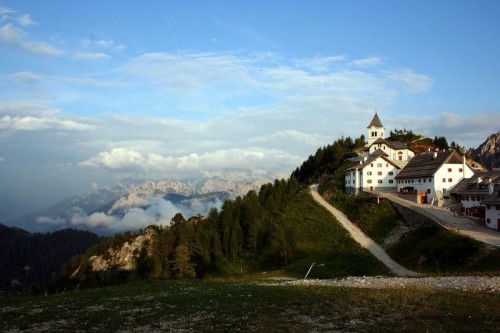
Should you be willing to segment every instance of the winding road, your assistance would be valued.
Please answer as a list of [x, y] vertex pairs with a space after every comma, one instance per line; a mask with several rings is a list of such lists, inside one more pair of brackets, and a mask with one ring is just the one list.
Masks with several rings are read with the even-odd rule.
[[392, 272], [396, 275], [406, 277], [413, 277], [420, 276], [421, 274], [407, 269], [396, 262], [375, 242], [365, 234], [340, 211], [327, 202], [318, 192], [318, 184], [310, 185], [310, 190], [313, 198], [317, 202], [334, 215], [334, 216], [349, 233], [355, 241], [368, 250]]

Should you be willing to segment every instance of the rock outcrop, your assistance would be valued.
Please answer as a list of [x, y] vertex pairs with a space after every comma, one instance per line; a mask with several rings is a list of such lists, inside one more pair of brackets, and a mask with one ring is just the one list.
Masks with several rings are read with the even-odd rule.
[[145, 230], [143, 235], [139, 235], [129, 242], [125, 242], [119, 247], [115, 249], [111, 248], [108, 249], [106, 255], [93, 256], [88, 259], [91, 266], [92, 271], [105, 271], [113, 268], [125, 271], [129, 271], [134, 269], [136, 260], [139, 256], [143, 248], [145, 248], [150, 256], [151, 252], [151, 247], [154, 239], [158, 234], [155, 227], [147, 227]]
[[477, 160], [488, 169], [499, 168], [500, 166], [500, 131], [495, 134], [490, 135], [485, 142], [478, 147], [470, 152], [470, 156]]

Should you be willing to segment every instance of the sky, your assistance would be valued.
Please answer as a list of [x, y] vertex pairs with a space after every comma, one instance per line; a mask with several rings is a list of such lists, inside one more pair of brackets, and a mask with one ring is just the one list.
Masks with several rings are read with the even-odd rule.
[[319, 147], [329, 144], [342, 136], [356, 138], [364, 134], [376, 110], [387, 131], [406, 128], [431, 137], [441, 136], [467, 147], [477, 147], [491, 134], [500, 131], [500, 2], [495, 0], [467, 1], [359, 1], [300, 0], [274, 1], [172, 1], [168, 0], [120, 1], [0, 1], [0, 193], [29, 201], [33, 205], [48, 204], [64, 197], [88, 192], [95, 186], [109, 186], [128, 178], [155, 179], [183, 179], [240, 171], [273, 178], [288, 175]]

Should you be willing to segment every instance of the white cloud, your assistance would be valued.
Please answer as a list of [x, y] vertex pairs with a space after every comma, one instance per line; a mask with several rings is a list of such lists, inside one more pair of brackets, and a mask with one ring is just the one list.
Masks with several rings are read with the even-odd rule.
[[105, 39], [95, 40], [89, 39], [85, 39], [81, 41], [82, 48], [86, 48], [95, 47], [106, 49], [112, 49], [116, 51], [121, 51], [125, 49], [125, 45], [118, 43], [117, 43], [113, 40], [109, 39]]
[[38, 224], [60, 225], [64, 225], [66, 222], [66, 220], [60, 217], [52, 218], [44, 216], [40, 216], [36, 218], [35, 222]]
[[41, 117], [25, 116], [21, 117], [17, 116], [4, 115], [0, 120], [0, 129], [8, 129], [22, 131], [33, 131], [53, 129], [68, 131], [85, 131], [95, 129], [95, 125], [90, 125], [67, 119], [60, 119], [52, 117], [48, 118]]
[[239, 148], [212, 151], [200, 154], [192, 153], [182, 156], [167, 156], [151, 153], [145, 155], [139, 152], [124, 148], [114, 148], [109, 151], [101, 152], [80, 163], [82, 167], [101, 168], [105, 170], [128, 172], [130, 176], [146, 175], [159, 178], [179, 178], [191, 176], [201, 176], [208, 172], [216, 172], [224, 170], [254, 170], [263, 169], [276, 172], [290, 171], [302, 162], [302, 157], [293, 155], [283, 151], [258, 148], [239, 149]]
[[64, 52], [48, 44], [44, 43], [39, 43], [26, 41], [25, 38], [27, 34], [21, 29], [17, 28], [11, 23], [8, 23], [1, 28], [0, 29], [0, 41], [22, 49], [27, 52], [39, 54], [47, 56], [58, 56], [63, 54]]
[[[144, 200], [147, 204], [143, 207], [133, 206], [135, 207], [123, 207], [125, 211], [124, 215], [120, 217], [100, 212], [96, 212], [89, 215], [84, 214], [80, 209], [76, 209], [73, 215], [69, 220], [70, 225], [77, 226], [84, 226], [88, 228], [97, 228], [117, 232], [127, 230], [137, 230], [153, 224], [160, 225], [169, 225], [171, 220], [177, 213], [182, 211], [169, 201], [165, 200], [160, 197], [151, 197]], [[185, 209], [182, 215], [189, 216], [193, 211], [189, 209]], [[207, 211], [202, 213], [207, 213], [210, 207], [206, 206]], [[203, 209], [203, 207], [195, 207], [198, 209]]]
[[107, 54], [103, 53], [76, 53], [74, 56], [75, 59], [84, 60], [95, 60], [104, 59], [108, 59], [111, 57]]
[[444, 136], [449, 142], [454, 141], [462, 146], [475, 148], [484, 141], [490, 134], [497, 133], [500, 129], [499, 124], [495, 120], [500, 118], [500, 112], [480, 112], [470, 115], [462, 115], [455, 112], [446, 112], [441, 114], [437, 114], [425, 117], [419, 116], [401, 116], [393, 115], [392, 123], [397, 124], [392, 128], [406, 128], [418, 133], [434, 138], [436, 136]]
[[86, 226], [92, 228], [100, 228], [109, 229], [119, 221], [118, 217], [107, 215], [101, 212], [97, 212], [88, 216], [83, 214], [81, 215], [77, 214], [73, 216], [70, 220], [70, 224], [76, 226]]
[[297, 67], [309, 69], [318, 72], [323, 72], [331, 70], [333, 65], [338, 65], [346, 60], [346, 56], [342, 55], [337, 56], [316, 56], [312, 58], [302, 59], [295, 60], [294, 62]]
[[279, 131], [271, 134], [250, 138], [248, 142], [261, 142], [259, 143], [268, 142], [274, 142], [285, 141], [289, 143], [290, 140], [295, 142], [306, 143], [312, 146], [320, 146], [324, 143], [326, 138], [315, 133], [313, 134], [306, 133], [295, 130], [287, 130], [283, 131]]
[[10, 78], [14, 80], [16, 83], [27, 84], [32, 84], [41, 80], [42, 78], [41, 76], [37, 74], [30, 71], [21, 71], [23, 72], [18, 72], [10, 75]]
[[31, 19], [29, 14], [24, 14], [18, 18], [18, 22], [22, 25], [25, 26], [34, 25], [38, 25], [38, 23]]
[[356, 60], [352, 61], [352, 63], [354, 66], [361, 67], [370, 67], [382, 64], [383, 61], [382, 58], [375, 56], [371, 57]]
[[395, 84], [401, 88], [404, 92], [409, 93], [413, 93], [425, 91], [429, 90], [433, 83], [433, 79], [428, 76], [421, 74], [416, 73], [410, 69], [403, 69], [401, 70], [392, 70], [386, 71], [386, 77]]
[[15, 11], [9, 8], [2, 6], [0, 6], [0, 19], [5, 20], [9, 19], [11, 16], [11, 15], [16, 13]]

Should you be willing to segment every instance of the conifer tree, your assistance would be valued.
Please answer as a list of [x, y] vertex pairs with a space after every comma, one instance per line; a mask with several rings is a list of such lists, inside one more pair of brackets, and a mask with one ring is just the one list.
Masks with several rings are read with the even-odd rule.
[[180, 245], [176, 247], [174, 258], [173, 267], [175, 274], [175, 276], [180, 279], [185, 278], [196, 278], [195, 264], [191, 263], [190, 252], [188, 246], [184, 245]]

